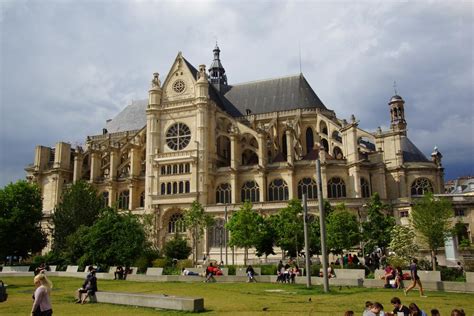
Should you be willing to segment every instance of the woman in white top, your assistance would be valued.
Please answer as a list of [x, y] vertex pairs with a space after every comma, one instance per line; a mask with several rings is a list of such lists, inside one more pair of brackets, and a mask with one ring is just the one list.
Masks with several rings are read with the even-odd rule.
[[36, 287], [33, 297], [34, 301], [31, 312], [31, 315], [36, 316], [51, 316], [53, 312], [50, 300], [50, 295], [52, 287], [52, 283], [46, 276], [43, 271], [36, 275], [34, 279], [34, 283]]

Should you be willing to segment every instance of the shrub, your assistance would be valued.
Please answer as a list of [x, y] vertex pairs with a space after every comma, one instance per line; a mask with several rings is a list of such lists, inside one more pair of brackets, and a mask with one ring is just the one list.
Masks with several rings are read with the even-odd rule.
[[432, 270], [432, 265], [431, 261], [423, 258], [424, 259], [419, 260], [417, 266], [419, 271], [420, 270], [424, 270], [429, 271], [427, 270]]
[[228, 275], [235, 275], [236, 273], [236, 266], [234, 265], [228, 265], [226, 266], [228, 269]]
[[138, 269], [137, 273], [145, 273], [149, 265], [149, 261], [147, 257], [143, 255], [136, 259], [136, 260], [133, 265], [137, 267]]
[[322, 269], [322, 265], [320, 264], [314, 264], [312, 265], [311, 266], [311, 276], [315, 276], [319, 277], [320, 269]]
[[171, 266], [167, 266], [163, 268], [163, 274], [166, 275], [180, 275], [181, 273], [181, 269], [176, 268], [178, 267]]
[[159, 267], [163, 268], [171, 264], [171, 261], [167, 258], [157, 258], [159, 259], [155, 259], [152, 263], [152, 266], [155, 267]]
[[277, 271], [277, 266], [275, 265], [262, 265], [260, 266], [261, 270], [261, 274], [264, 275], [276, 275]]
[[182, 267], [183, 268], [186, 268], [193, 267], [193, 263], [192, 260], [188, 259], [182, 259], [184, 260], [179, 260], [176, 266], [181, 272]]
[[192, 249], [187, 245], [187, 241], [179, 236], [177, 233], [174, 238], [166, 243], [163, 249], [164, 254], [167, 258], [174, 259], [187, 259], [191, 253]]
[[451, 268], [442, 266], [438, 266], [441, 274], [441, 280], [444, 281], [465, 281], [466, 279], [463, 272], [455, 268]]

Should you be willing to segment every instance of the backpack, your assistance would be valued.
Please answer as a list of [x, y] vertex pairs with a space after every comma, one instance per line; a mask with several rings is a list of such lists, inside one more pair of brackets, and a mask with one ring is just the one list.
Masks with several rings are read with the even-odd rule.
[[7, 300], [8, 294], [6, 292], [6, 288], [2, 280], [0, 280], [0, 302], [3, 302]]

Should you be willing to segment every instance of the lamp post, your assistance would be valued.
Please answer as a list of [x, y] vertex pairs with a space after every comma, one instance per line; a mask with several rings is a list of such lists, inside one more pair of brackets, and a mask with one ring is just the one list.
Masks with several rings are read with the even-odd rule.
[[304, 218], [304, 230], [305, 252], [305, 261], [307, 288], [311, 288], [311, 280], [309, 250], [309, 246], [308, 225], [308, 219], [307, 202], [307, 198], [306, 194], [303, 194], [303, 198]]
[[227, 239], [227, 230], [226, 226], [227, 222], [227, 205], [226, 203], [224, 210], [224, 237], [225, 255], [225, 264], [227, 267], [228, 263], [228, 256]]
[[[321, 242], [322, 261], [323, 271], [323, 276], [324, 292], [329, 292], [328, 269], [328, 257], [326, 247], [326, 235], [325, 214], [323, 205], [322, 188], [321, 167], [320, 163], [320, 159], [319, 154], [316, 163], [317, 184], [318, 196], [318, 202], [320, 218]], [[321, 151], [318, 153], [321, 154]]]

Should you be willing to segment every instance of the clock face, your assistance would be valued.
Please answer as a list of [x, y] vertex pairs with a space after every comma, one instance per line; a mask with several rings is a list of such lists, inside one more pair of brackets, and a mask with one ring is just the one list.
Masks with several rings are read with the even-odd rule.
[[172, 86], [173, 90], [177, 93], [181, 93], [185, 90], [186, 86], [184, 81], [180, 79], [179, 79], [175, 81]]

